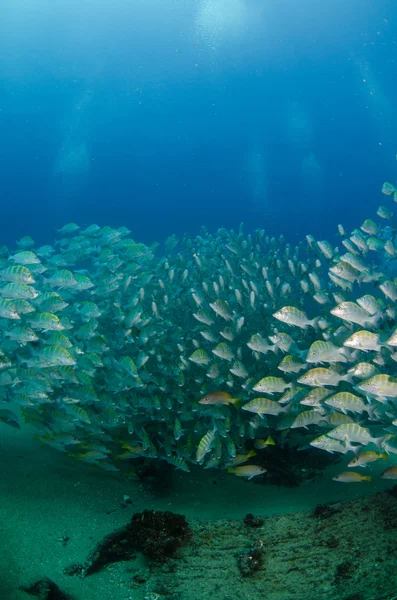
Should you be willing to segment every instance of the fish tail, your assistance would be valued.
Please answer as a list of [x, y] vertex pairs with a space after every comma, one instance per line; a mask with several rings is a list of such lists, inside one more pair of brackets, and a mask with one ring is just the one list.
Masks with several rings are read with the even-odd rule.
[[234, 473], [234, 468], [232, 467], [228, 467], [228, 473]]
[[361, 447], [360, 445], [354, 446], [350, 444], [346, 444], [346, 445], [349, 449], [350, 450], [354, 452], [355, 456], [359, 456], [358, 455], [360, 451]]
[[371, 482], [372, 480], [372, 476], [364, 476], [361, 478], [365, 481]]
[[388, 460], [389, 457], [387, 453], [383, 453], [380, 455], [380, 459], [381, 458], [384, 460]]
[[372, 438], [372, 442], [380, 449], [383, 441], [384, 441], [385, 437], [386, 436], [382, 436], [377, 438]]
[[240, 398], [232, 398], [230, 402], [235, 408], [240, 408], [244, 401]]

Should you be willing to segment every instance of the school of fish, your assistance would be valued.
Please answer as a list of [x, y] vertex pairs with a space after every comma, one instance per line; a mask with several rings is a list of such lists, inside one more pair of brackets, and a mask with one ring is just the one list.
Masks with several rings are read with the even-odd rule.
[[[30, 237], [21, 238], [16, 249], [0, 248], [0, 421], [17, 428], [22, 420], [34, 426], [41, 442], [108, 471], [118, 471], [122, 462], [140, 458], [163, 460], [188, 473], [190, 464], [227, 469], [236, 475], [251, 478], [266, 472], [254, 459], [271, 444], [287, 445], [292, 436], [301, 435], [303, 446], [332, 453], [350, 454], [349, 469], [333, 479], [343, 482], [370, 481], [363, 467], [397, 452], [397, 238], [391, 209], [380, 205], [375, 220], [367, 219], [350, 234], [340, 224], [338, 247], [309, 235], [295, 248], [286, 243], [283, 237], [269, 238], [263, 229], [245, 236], [242, 225], [238, 232], [220, 229], [212, 236], [204, 227], [198, 236], [169, 237], [161, 254], [157, 245], [147, 246], [131, 239], [129, 229], [93, 226], [82, 229], [73, 222], [61, 228], [54, 244], [37, 247]], [[387, 182], [381, 192], [397, 201], [397, 189]], [[381, 477], [397, 480], [397, 467], [388, 467]]]

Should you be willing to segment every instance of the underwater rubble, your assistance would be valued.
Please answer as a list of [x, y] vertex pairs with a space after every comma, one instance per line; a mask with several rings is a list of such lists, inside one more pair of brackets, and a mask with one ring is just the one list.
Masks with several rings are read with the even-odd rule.
[[190, 537], [190, 529], [185, 517], [168, 511], [158, 511], [146, 510], [141, 513], [135, 513], [128, 524], [118, 530], [107, 535], [92, 552], [84, 565], [73, 564], [63, 571], [68, 575], [80, 575], [85, 577], [94, 573], [115, 562], [131, 560], [136, 557], [136, 552], [140, 552], [154, 563], [164, 563], [174, 555], [177, 551]]
[[[150, 247], [132, 240], [128, 228], [65, 225], [52, 245], [37, 246], [28, 235], [17, 242], [18, 249], [0, 248], [0, 421], [17, 428], [23, 421], [35, 427], [38, 441], [100, 469], [136, 478], [168, 465], [189, 472], [191, 463], [222, 470], [267, 484], [296, 486], [319, 474], [342, 455], [349, 454], [349, 468], [335, 477], [336, 481], [351, 483], [371, 481], [371, 464], [397, 453], [397, 397], [396, 360], [397, 240], [392, 211], [380, 205], [375, 220], [368, 218], [350, 234], [338, 225], [339, 245], [309, 235], [295, 247], [258, 229], [251, 233], [222, 229], [211, 235], [204, 227], [198, 236], [169, 237], [162, 252], [155, 243]], [[397, 189], [387, 182], [381, 191], [397, 201]], [[381, 476], [387, 479], [397, 479], [397, 467], [388, 467]]]

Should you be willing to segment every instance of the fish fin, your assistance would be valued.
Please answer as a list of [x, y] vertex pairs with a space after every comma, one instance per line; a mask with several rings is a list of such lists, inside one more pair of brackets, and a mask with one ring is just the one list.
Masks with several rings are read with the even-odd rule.
[[365, 476], [364, 475], [363, 480], [370, 482], [372, 481], [372, 476]]

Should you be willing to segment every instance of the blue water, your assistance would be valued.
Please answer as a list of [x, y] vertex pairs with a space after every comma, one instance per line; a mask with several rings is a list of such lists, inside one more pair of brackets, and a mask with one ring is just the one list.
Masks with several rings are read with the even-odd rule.
[[145, 242], [160, 241], [173, 233], [197, 233], [202, 223], [212, 231], [219, 227], [237, 227], [243, 220], [249, 229], [260, 226], [276, 236], [282, 231], [292, 242], [309, 232], [320, 238], [331, 238], [339, 221], [347, 228], [357, 226], [382, 203], [379, 191], [384, 180], [397, 181], [397, 77], [397, 4], [392, 0], [175, 0], [95, 1], [13, 0], [0, 6], [0, 195], [1, 201], [0, 242], [12, 245], [20, 236], [29, 234], [39, 243], [51, 241], [54, 229], [68, 222], [130, 227], [135, 238]]

